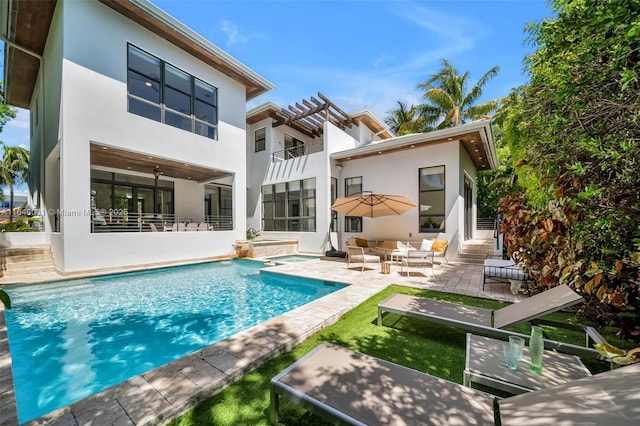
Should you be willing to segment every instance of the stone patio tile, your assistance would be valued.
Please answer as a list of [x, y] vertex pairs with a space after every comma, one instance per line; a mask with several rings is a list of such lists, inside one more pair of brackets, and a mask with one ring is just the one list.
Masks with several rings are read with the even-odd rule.
[[245, 369], [249, 363], [249, 361], [239, 358], [225, 351], [220, 351], [219, 353], [213, 354], [205, 358], [203, 360], [217, 369], [223, 372], [227, 375], [233, 375]]
[[227, 376], [221, 371], [215, 368], [203, 360], [197, 357], [190, 357], [191, 363], [179, 371], [201, 388], [205, 389], [213, 387], [225, 381]]
[[162, 417], [162, 414], [171, 410], [171, 404], [156, 389], [141, 376], [137, 376], [126, 382], [125, 386], [130, 388], [117, 398], [118, 402], [133, 422], [137, 425], [153, 423], [155, 419]]
[[142, 375], [151, 386], [173, 405], [180, 406], [185, 404], [194, 399], [194, 395], [201, 391], [201, 388], [180, 372], [167, 369], [160, 367]]
[[[24, 424], [23, 426], [34, 426], [38, 425], [55, 426], [78, 426], [78, 422], [74, 416], [70, 407], [65, 407], [44, 415], [39, 418]], [[6, 423], [0, 422], [0, 424], [9, 424], [11, 423]]]
[[97, 425], [129, 426], [135, 424], [128, 416], [124, 409], [120, 406], [116, 400], [110, 400], [103, 404], [90, 407], [85, 407], [81, 412], [77, 413], [73, 410], [78, 423], [83, 426]]

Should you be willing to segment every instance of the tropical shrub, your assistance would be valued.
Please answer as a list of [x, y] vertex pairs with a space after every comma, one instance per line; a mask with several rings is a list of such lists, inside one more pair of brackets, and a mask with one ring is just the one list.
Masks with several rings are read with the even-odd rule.
[[[509, 243], [509, 251], [523, 258], [542, 287], [566, 282], [584, 294], [594, 315], [601, 319], [623, 322], [622, 310], [639, 309], [640, 193], [640, 71], [640, 0], [555, 0], [552, 5], [558, 17], [528, 26], [530, 41], [538, 48], [525, 62], [531, 78], [529, 84], [511, 93], [512, 100], [500, 114], [504, 115], [504, 137], [510, 148], [524, 196], [505, 198], [502, 208], [505, 215], [503, 226]], [[627, 327], [629, 334], [638, 333], [636, 325]]]

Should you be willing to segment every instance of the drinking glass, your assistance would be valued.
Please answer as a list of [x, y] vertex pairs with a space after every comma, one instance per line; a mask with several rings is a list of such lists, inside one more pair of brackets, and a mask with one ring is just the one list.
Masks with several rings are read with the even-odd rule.
[[517, 366], [517, 349], [508, 342], [503, 342], [503, 349], [505, 365], [509, 370], [515, 370]]
[[516, 351], [517, 357], [517, 362], [522, 361], [523, 355], [524, 344], [525, 342], [523, 338], [516, 336], [509, 336], [509, 341], [510, 345], [514, 347]]

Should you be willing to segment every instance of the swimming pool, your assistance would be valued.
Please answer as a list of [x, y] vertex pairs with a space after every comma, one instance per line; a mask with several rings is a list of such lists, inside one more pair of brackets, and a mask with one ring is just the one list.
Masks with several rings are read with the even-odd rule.
[[340, 284], [277, 274], [265, 271], [262, 262], [234, 260], [98, 277], [41, 285], [5, 287], [12, 299], [13, 308], [5, 312], [10, 345], [19, 419], [21, 423], [33, 419], [226, 338], [238, 332], [344, 287]]

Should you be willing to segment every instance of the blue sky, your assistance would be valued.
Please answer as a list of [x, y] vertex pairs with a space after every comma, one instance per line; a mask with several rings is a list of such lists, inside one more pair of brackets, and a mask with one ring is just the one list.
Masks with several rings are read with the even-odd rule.
[[[545, 0], [429, 0], [416, 1], [388, 0], [259, 1], [239, 0], [150, 0], [155, 4], [275, 84], [274, 90], [251, 101], [248, 109], [270, 100], [284, 107], [322, 93], [347, 112], [369, 107], [383, 119], [399, 100], [412, 104], [420, 103], [421, 95], [415, 86], [439, 70], [441, 58], [448, 59], [460, 72], [469, 71], [474, 82], [493, 66], [500, 66], [500, 73], [486, 85], [483, 100], [505, 96], [514, 87], [526, 82], [522, 64], [523, 58], [533, 49], [525, 43], [524, 25], [553, 15]], [[11, 145], [28, 145], [29, 113], [21, 110], [16, 120], [11, 121], [0, 135], [0, 140]]]

